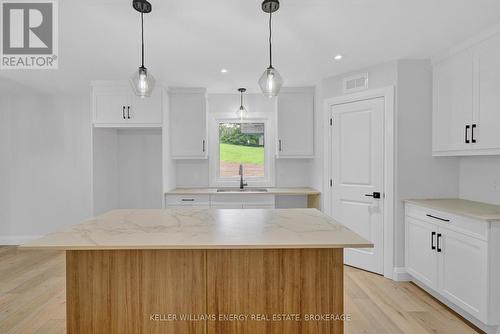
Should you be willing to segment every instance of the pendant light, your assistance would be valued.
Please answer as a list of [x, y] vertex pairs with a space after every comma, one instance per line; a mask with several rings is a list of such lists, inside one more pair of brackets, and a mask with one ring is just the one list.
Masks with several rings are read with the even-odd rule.
[[282, 77], [278, 72], [272, 65], [272, 13], [276, 12], [279, 8], [279, 0], [264, 0], [262, 4], [262, 9], [265, 13], [269, 13], [269, 66], [264, 72], [258, 82], [261, 89], [264, 95], [270, 98], [278, 95], [280, 90], [283, 83]]
[[245, 88], [240, 88], [239, 87], [238, 92], [240, 92], [240, 106], [237, 111], [237, 114], [240, 119], [242, 119], [246, 116], [247, 112], [247, 109], [244, 107], [243, 102], [243, 93], [247, 92]]
[[139, 12], [141, 16], [141, 65], [137, 71], [133, 75], [130, 79], [131, 84], [135, 94], [142, 98], [149, 97], [154, 88], [155, 80], [153, 76], [149, 73], [147, 69], [144, 65], [144, 30], [143, 17], [145, 13], [150, 13], [152, 10], [152, 5], [148, 1], [144, 0], [133, 0], [133, 8]]

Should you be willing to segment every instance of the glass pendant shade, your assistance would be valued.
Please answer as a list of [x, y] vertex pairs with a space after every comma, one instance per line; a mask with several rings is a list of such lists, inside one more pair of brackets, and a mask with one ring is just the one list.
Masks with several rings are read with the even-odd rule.
[[149, 97], [154, 89], [155, 84], [155, 80], [153, 76], [148, 72], [147, 68], [141, 66], [133, 75], [130, 79], [130, 82], [135, 94], [142, 98]]
[[283, 84], [283, 80], [281, 76], [275, 68], [269, 66], [262, 75], [258, 82], [261, 89], [264, 95], [270, 98], [277, 96]]
[[241, 119], [245, 118], [247, 114], [247, 111], [245, 107], [244, 106], [240, 106], [237, 111], [237, 117], [239, 117]]

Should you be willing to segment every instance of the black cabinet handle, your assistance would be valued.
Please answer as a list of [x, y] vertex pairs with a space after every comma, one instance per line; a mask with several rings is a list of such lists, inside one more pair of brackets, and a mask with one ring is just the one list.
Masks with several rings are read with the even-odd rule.
[[442, 250], [440, 246], [440, 240], [442, 236], [441, 232], [440, 234], [439, 232], [437, 235], [437, 252], [442, 252]]
[[436, 247], [434, 243], [435, 235], [436, 237], [436, 232], [433, 231], [431, 234], [431, 249], [434, 250], [436, 249]]
[[206, 144], [205, 146], [205, 140], [203, 140], [202, 143], [202, 152], [205, 152], [206, 148], [205, 149]]
[[184, 198], [180, 200], [183, 202], [194, 202], [194, 199], [192, 198]]
[[468, 137], [468, 133], [470, 128], [470, 125], [466, 125], [465, 128], [465, 143], [468, 144], [470, 143], [470, 141]]
[[380, 199], [381, 197], [381, 193], [379, 192], [374, 192], [371, 194], [365, 194], [366, 197], [373, 197], [375, 199]]
[[472, 143], [476, 143], [475, 135], [474, 134], [474, 129], [475, 129], [477, 125], [476, 124], [472, 124], [471, 137], [471, 141]]
[[282, 150], [282, 141], [280, 138], [278, 142], [279, 144], [279, 152], [283, 151]]
[[131, 118], [130, 115], [130, 106], [127, 106], [127, 118], [130, 119]]
[[126, 118], [125, 113], [125, 106], [123, 106], [122, 115], [124, 120]]
[[447, 222], [451, 222], [450, 221], [449, 219], [446, 219], [435, 216], [428, 214], [426, 216], [431, 218]]

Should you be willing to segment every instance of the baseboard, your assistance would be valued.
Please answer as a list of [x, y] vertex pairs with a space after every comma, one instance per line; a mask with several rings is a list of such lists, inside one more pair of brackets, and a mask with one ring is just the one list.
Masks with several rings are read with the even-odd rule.
[[12, 236], [0, 236], [0, 245], [21, 245], [28, 242], [41, 237], [42, 236], [36, 235], [16, 235]]
[[403, 281], [410, 281], [411, 279], [411, 277], [407, 272], [405, 267], [394, 267], [393, 274], [393, 280], [396, 281], [400, 282]]

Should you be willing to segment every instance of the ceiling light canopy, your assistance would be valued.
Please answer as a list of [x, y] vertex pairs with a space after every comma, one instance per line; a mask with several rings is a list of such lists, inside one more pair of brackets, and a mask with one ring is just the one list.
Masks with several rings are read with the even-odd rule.
[[261, 89], [264, 95], [270, 98], [278, 95], [281, 88], [283, 84], [283, 80], [281, 76], [277, 70], [273, 67], [272, 62], [272, 14], [278, 10], [280, 5], [278, 0], [264, 0], [262, 4], [262, 9], [265, 13], [269, 13], [269, 66], [264, 72], [260, 78], [258, 82]]
[[144, 0], [133, 0], [133, 8], [138, 11], [141, 15], [141, 65], [138, 70], [134, 73], [130, 79], [130, 82], [135, 94], [142, 98], [149, 97], [154, 88], [155, 84], [155, 80], [153, 76], [149, 73], [147, 69], [144, 65], [144, 22], [143, 17], [145, 13], [150, 13], [152, 10], [152, 5], [148, 1]]

